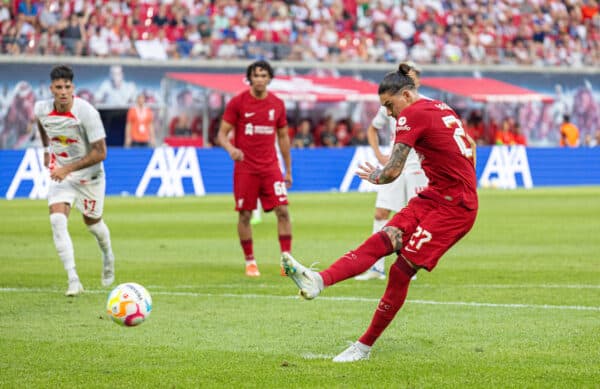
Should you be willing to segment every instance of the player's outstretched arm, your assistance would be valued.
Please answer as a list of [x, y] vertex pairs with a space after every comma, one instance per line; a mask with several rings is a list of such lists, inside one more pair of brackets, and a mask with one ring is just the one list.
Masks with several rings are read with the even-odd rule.
[[386, 184], [392, 182], [402, 173], [406, 160], [411, 149], [411, 147], [402, 143], [398, 143], [394, 145], [389, 160], [383, 168], [376, 168], [367, 162], [363, 165], [360, 165], [357, 173], [361, 179], [364, 179], [374, 184]]

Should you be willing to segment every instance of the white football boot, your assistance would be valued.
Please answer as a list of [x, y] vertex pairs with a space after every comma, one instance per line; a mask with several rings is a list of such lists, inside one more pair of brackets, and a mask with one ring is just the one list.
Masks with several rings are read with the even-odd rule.
[[101, 282], [103, 287], [109, 286], [113, 283], [115, 279], [114, 262], [114, 255], [111, 253], [107, 256], [103, 254], [103, 269]]
[[386, 278], [385, 272], [378, 269], [374, 267], [371, 268], [365, 272], [353, 278], [356, 280], [363, 281], [365, 281], [374, 279], [381, 280], [385, 280]]
[[336, 362], [354, 362], [362, 360], [368, 360], [370, 356], [370, 351], [371, 347], [363, 344], [359, 342], [356, 342], [351, 344], [348, 348], [338, 355], [331, 361]]
[[65, 296], [72, 297], [76, 296], [84, 292], [84, 289], [79, 279], [70, 279], [68, 283], [68, 288], [66, 292], [65, 291]]
[[317, 297], [324, 288], [323, 280], [320, 274], [302, 265], [292, 257], [290, 253], [284, 252], [281, 256], [281, 264], [287, 276], [293, 280], [300, 289], [300, 295], [307, 300], [311, 300]]

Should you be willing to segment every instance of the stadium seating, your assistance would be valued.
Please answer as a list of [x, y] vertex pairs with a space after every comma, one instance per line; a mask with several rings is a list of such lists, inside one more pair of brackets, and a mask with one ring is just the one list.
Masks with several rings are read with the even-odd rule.
[[[60, 0], [50, 1], [47, 11], [42, 1], [16, 0], [0, 3], [0, 53], [63, 54], [65, 47], [48, 48], [55, 40], [39, 39], [46, 30], [44, 26], [47, 19], [59, 21], [53, 25], [60, 37], [66, 26], [70, 14], [77, 13], [87, 32], [82, 55], [95, 55], [89, 47], [90, 32], [100, 27], [102, 38], [109, 41], [119, 36], [119, 29], [124, 29], [130, 41], [157, 39], [159, 30], [178, 50], [167, 51], [171, 58], [202, 56], [215, 57], [226, 38], [231, 38], [238, 48], [236, 54], [239, 58], [352, 62], [397, 62], [408, 59], [420, 63], [433, 63], [595, 66], [600, 65], [600, 15], [598, 2], [586, 0], [540, 2], [501, 0], [489, 3], [433, 0], [426, 2], [397, 2], [382, 0], [357, 1], [353, 0], [303, 1], [230, 2], [226, 0], [176, 1], [163, 5], [167, 11], [159, 16], [160, 0], [117, 2], [103, 0], [94, 2]], [[213, 46], [209, 52], [192, 48], [209, 36]], [[134, 50], [120, 55], [136, 55]], [[122, 23], [109, 23], [113, 19]]]

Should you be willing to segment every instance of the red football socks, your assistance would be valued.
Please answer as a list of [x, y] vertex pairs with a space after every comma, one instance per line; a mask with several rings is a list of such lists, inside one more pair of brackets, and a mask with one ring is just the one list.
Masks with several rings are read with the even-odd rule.
[[393, 319], [402, 306], [406, 298], [411, 278], [416, 272], [412, 267], [408, 265], [404, 259], [400, 257], [391, 267], [389, 273], [389, 280], [384, 294], [379, 303], [372, 320], [367, 330], [359, 339], [360, 342], [371, 347]]
[[374, 234], [355, 250], [350, 251], [342, 256], [327, 269], [319, 273], [323, 279], [325, 286], [329, 286], [354, 276], [362, 273], [368, 269], [380, 258], [388, 255], [393, 252], [393, 246], [387, 233], [381, 231]]
[[240, 240], [240, 243], [242, 247], [246, 261], [251, 261], [255, 259], [253, 253], [253, 243], [252, 239], [247, 239], [249, 240]]
[[290, 235], [279, 235], [279, 239], [280, 249], [282, 253], [285, 252], [291, 252], [291, 248], [292, 236]]

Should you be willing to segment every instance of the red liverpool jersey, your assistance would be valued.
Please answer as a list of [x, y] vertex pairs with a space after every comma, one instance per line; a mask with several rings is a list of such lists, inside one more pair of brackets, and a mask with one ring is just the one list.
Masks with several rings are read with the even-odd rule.
[[414, 148], [420, 156], [422, 167], [429, 179], [428, 188], [421, 192], [420, 196], [457, 205], [461, 205], [469, 209], [477, 209], [478, 203], [476, 188], [476, 177], [473, 162], [473, 151], [467, 139], [461, 121], [453, 110], [445, 103], [435, 100], [420, 99], [402, 111], [397, 120], [395, 143], [403, 143]]
[[287, 126], [285, 106], [282, 100], [270, 92], [264, 99], [257, 99], [247, 90], [232, 98], [227, 105], [222, 119], [234, 126], [235, 146], [243, 151], [244, 155], [243, 161], [236, 161], [236, 168], [246, 172], [263, 172], [279, 168], [275, 145], [277, 129]]

